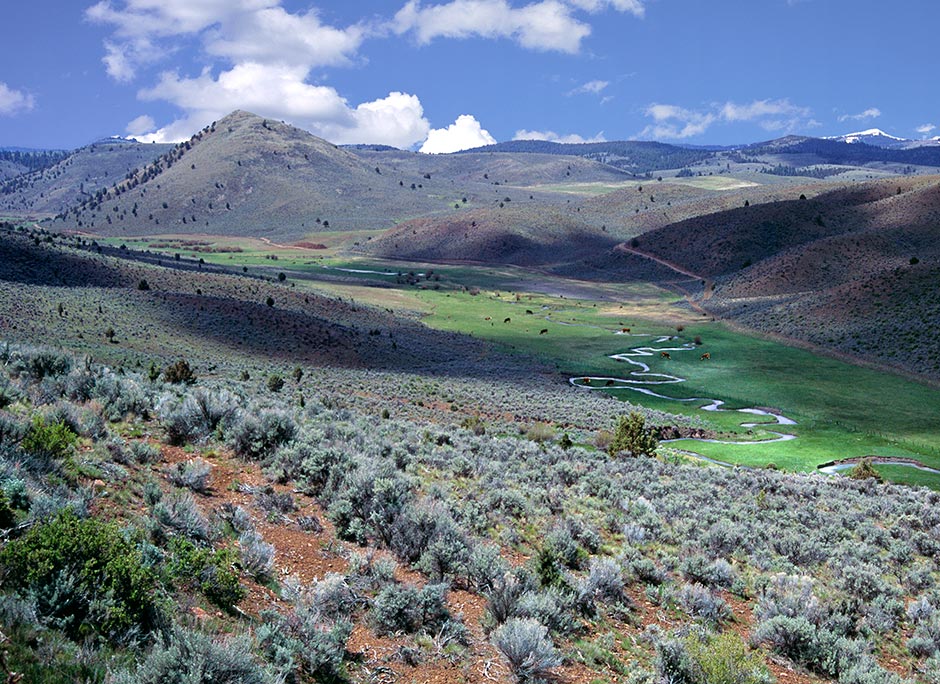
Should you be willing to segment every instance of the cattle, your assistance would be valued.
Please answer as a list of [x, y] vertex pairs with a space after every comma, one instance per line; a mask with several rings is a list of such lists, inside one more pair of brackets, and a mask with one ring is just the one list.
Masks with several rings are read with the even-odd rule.
[[610, 387], [614, 385], [615, 384], [613, 380], [607, 380], [605, 383], [605, 387]]
[[508, 317], [506, 318], [505, 318], [503, 322], [506, 323], [510, 323], [512, 318]]
[[710, 353], [708, 352], [706, 352], [702, 354], [700, 358], [702, 361], [706, 360], [710, 360]]
[[487, 316], [484, 320], [486, 321], [490, 321], [491, 319], [491, 317]]
[[622, 328], [620, 332], [624, 334], [628, 334], [632, 331], [631, 330], [630, 328]]
[[548, 329], [541, 329], [539, 333], [539, 335], [543, 335], [548, 333]]
[[665, 351], [661, 351], [660, 358], [669, 360], [672, 358], [671, 357], [669, 353]]
[[526, 309], [525, 313], [527, 314], [525, 315], [533, 315], [533, 311], [529, 309]]

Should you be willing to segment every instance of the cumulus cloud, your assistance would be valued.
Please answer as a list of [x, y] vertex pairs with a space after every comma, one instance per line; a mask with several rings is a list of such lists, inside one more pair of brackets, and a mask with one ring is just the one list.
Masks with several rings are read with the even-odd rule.
[[577, 134], [560, 134], [549, 130], [543, 131], [520, 129], [515, 134], [512, 140], [534, 140], [555, 142], [565, 144], [578, 144], [600, 142], [606, 141], [602, 131], [590, 138], [585, 138]]
[[638, 137], [657, 139], [682, 139], [701, 135], [716, 123], [752, 122], [769, 131], [790, 131], [819, 124], [811, 118], [811, 109], [793, 104], [786, 98], [774, 100], [756, 100], [749, 103], [740, 104], [729, 101], [723, 104], [714, 104], [705, 109], [695, 110], [669, 104], [651, 104], [646, 111], [646, 115], [653, 119], [653, 123], [644, 128]]
[[429, 132], [426, 140], [420, 149], [420, 152], [430, 154], [441, 154], [479, 147], [496, 143], [495, 139], [481, 125], [472, 115], [460, 115], [451, 126], [440, 129], [434, 129]]
[[280, 7], [280, 0], [125, 0], [118, 9], [108, 0], [103, 0], [86, 10], [86, 17], [94, 22], [114, 27], [114, 36], [105, 42], [106, 54], [102, 59], [109, 74], [118, 81], [130, 81], [139, 66], [157, 61], [174, 48], [165, 39], [199, 36], [207, 53], [234, 61], [249, 60], [266, 63], [301, 65], [311, 68], [348, 63], [360, 46], [367, 32], [365, 27], [357, 25], [342, 29], [323, 25], [314, 9], [304, 14], [292, 14]]
[[412, 33], [419, 44], [427, 44], [437, 38], [468, 38], [473, 37], [496, 38], [512, 38], [524, 47], [531, 49], [572, 53], [579, 52], [581, 41], [592, 32], [589, 26], [573, 17], [571, 7], [557, 0], [542, 0], [517, 8], [511, 6], [507, 0], [454, 0], [446, 4], [424, 7], [419, 0], [410, 0], [395, 16], [391, 24], [393, 31], [399, 35]]
[[926, 123], [926, 124], [919, 126], [914, 130], [921, 135], [928, 135], [932, 132], [937, 128], [934, 124], [930, 123]]
[[12, 89], [5, 82], [0, 82], [0, 115], [11, 115], [32, 110], [35, 105], [35, 98], [29, 93], [24, 91]]
[[207, 68], [198, 78], [185, 78], [173, 72], [165, 72], [156, 86], [140, 91], [141, 99], [170, 101], [181, 107], [187, 114], [169, 125], [139, 138], [143, 141], [172, 142], [187, 138], [196, 130], [236, 109], [246, 109], [262, 116], [285, 119], [335, 143], [380, 143], [407, 148], [425, 139], [430, 128], [428, 121], [424, 118], [422, 106], [417, 96], [394, 92], [384, 98], [352, 107], [334, 88], [306, 83], [304, 67], [269, 65], [248, 62], [239, 64], [215, 77]]
[[599, 80], [592, 80], [581, 85], [569, 91], [567, 94], [569, 96], [581, 94], [591, 94], [598, 95], [609, 86], [609, 81]]
[[199, 40], [206, 54], [226, 60], [228, 66], [214, 69], [206, 67], [196, 76], [164, 71], [155, 83], [138, 91], [140, 100], [168, 102], [180, 108], [182, 115], [161, 128], [139, 116], [127, 130], [141, 141], [176, 142], [190, 137], [193, 132], [237, 109], [245, 109], [267, 117], [285, 120], [337, 143], [379, 143], [408, 148], [426, 139], [430, 127], [417, 96], [396, 92], [378, 100], [352, 105], [333, 88], [310, 82], [314, 68], [351, 64], [370, 29], [359, 24], [341, 29], [322, 23], [316, 11], [295, 14], [284, 10], [279, 0], [123, 0], [119, 6], [104, 0], [86, 10], [89, 20], [114, 26], [114, 35], [106, 42], [104, 62], [110, 76], [121, 81], [132, 80], [139, 65], [154, 61], [181, 40]]
[[857, 114], [846, 114], [838, 117], [838, 122], [855, 121], [864, 121], [880, 117], [882, 112], [877, 108], [873, 107], [867, 109], [864, 111]]

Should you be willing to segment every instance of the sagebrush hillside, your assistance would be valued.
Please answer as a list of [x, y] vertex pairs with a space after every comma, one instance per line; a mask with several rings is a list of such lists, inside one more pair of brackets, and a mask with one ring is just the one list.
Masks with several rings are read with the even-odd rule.
[[52, 153], [38, 156], [33, 167], [27, 168], [28, 172], [7, 179], [0, 186], [0, 213], [5, 215], [41, 218], [58, 214], [122, 180], [129, 174], [165, 153], [172, 146], [159, 144], [143, 144], [120, 140], [96, 142], [66, 155]]

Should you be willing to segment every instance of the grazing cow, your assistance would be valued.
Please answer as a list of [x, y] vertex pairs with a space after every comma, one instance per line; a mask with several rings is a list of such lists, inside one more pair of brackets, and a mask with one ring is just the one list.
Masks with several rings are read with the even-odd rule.
[[665, 351], [661, 351], [661, 358], [664, 359], [670, 360], [672, 358], [671, 357], [669, 353]]
[[701, 355], [701, 360], [710, 360], [710, 353], [708, 352], [706, 352]]
[[491, 317], [487, 316], [484, 320], [486, 321], [490, 321], [491, 319]]
[[621, 332], [625, 334], [629, 334], [631, 331], [631, 329], [629, 328], [623, 328], [622, 327]]
[[533, 315], [533, 311], [529, 309], [526, 309], [525, 313], [528, 315]]
[[539, 335], [543, 335], [548, 333], [548, 329], [541, 329], [539, 333]]
[[582, 383], [588, 385], [591, 383], [591, 378], [589, 377], [585, 377], [583, 378], [582, 379]]
[[605, 387], [610, 387], [614, 385], [615, 384], [613, 380], [607, 380], [605, 384]]
[[511, 318], [509, 317], [508, 317], [504, 319], [504, 323], [509, 323], [511, 322]]

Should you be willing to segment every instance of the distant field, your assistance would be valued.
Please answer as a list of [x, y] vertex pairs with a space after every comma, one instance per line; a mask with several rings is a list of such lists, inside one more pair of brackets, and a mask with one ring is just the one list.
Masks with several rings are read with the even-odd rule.
[[550, 184], [531, 186], [523, 188], [548, 192], [572, 194], [586, 196], [593, 196], [606, 194], [627, 188], [635, 187], [641, 184], [641, 181], [627, 181], [616, 183], [594, 182]]
[[726, 191], [760, 186], [759, 183], [726, 176], [700, 176], [702, 177], [671, 178], [670, 182], [709, 190]]

